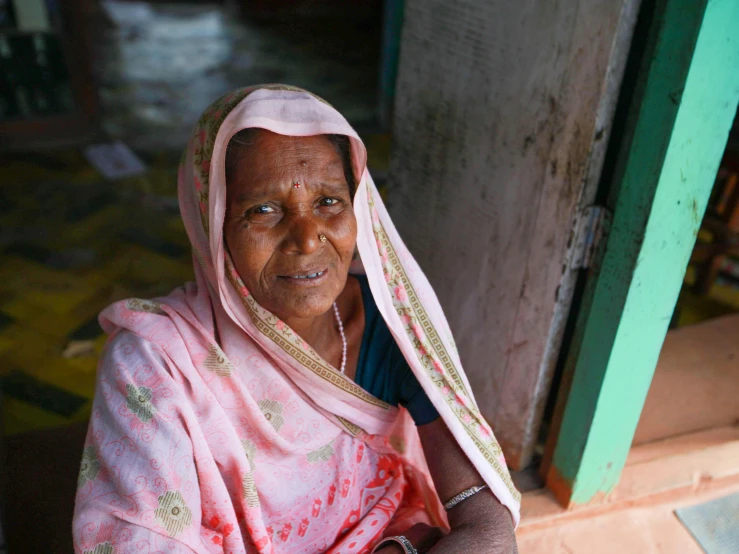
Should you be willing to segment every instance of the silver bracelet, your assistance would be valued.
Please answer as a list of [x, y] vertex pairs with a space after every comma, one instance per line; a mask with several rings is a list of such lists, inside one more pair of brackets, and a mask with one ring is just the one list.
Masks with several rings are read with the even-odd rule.
[[393, 536], [391, 537], [387, 537], [380, 542], [372, 551], [374, 553], [380, 549], [392, 543], [399, 544], [403, 549], [406, 554], [418, 554], [417, 550], [413, 546], [409, 540], [404, 536]]
[[488, 488], [488, 485], [482, 485], [478, 486], [474, 486], [463, 491], [453, 497], [444, 504], [444, 509], [448, 511], [455, 506], [467, 499], [473, 496], [479, 492], [483, 490]]

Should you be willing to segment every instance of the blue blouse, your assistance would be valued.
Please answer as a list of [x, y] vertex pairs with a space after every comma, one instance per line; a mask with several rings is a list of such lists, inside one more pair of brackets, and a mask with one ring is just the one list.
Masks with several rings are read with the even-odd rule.
[[376, 397], [394, 406], [401, 405], [409, 411], [416, 425], [424, 425], [437, 419], [439, 415], [407, 363], [378, 309], [370, 290], [366, 275], [356, 275], [360, 284], [365, 314], [365, 326], [361, 344], [355, 380], [357, 384]]

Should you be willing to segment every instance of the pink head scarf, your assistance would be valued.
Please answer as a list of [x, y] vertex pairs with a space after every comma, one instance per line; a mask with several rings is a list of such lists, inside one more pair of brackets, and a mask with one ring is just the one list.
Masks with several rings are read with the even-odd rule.
[[[176, 541], [197, 552], [367, 552], [381, 537], [420, 522], [447, 527], [446, 517], [432, 484], [416, 429], [407, 412], [375, 398], [327, 363], [287, 325], [257, 304], [239, 277], [224, 246], [223, 225], [226, 210], [225, 155], [229, 140], [242, 129], [256, 127], [291, 136], [338, 134], [350, 137], [354, 173], [359, 180], [353, 204], [358, 224], [358, 251], [377, 306], [420, 384], [485, 482], [518, 523], [520, 500], [492, 431], [480, 414], [441, 307], [429, 283], [399, 237], [366, 168], [366, 151], [356, 132], [334, 108], [306, 91], [281, 85], [268, 85], [232, 91], [207, 109], [193, 132], [179, 170], [179, 206], [194, 251], [196, 282], [155, 301], [133, 299], [114, 304], [101, 314], [102, 325], [113, 337], [100, 369], [99, 387], [84, 456], [100, 470], [80, 481], [75, 518], [75, 543], [79, 552], [105, 544], [141, 541]], [[111, 478], [125, 461], [147, 491], [124, 495], [127, 483]], [[139, 448], [119, 454], [106, 444], [148, 444], [144, 462]], [[161, 460], [172, 459], [175, 448], [182, 459], [190, 455], [196, 462], [179, 469]], [[115, 338], [123, 332], [133, 346], [116, 348]], [[136, 401], [144, 401], [148, 411], [141, 418]], [[162, 433], [163, 422], [182, 432]], [[121, 520], [130, 524], [125, 533], [117, 530]], [[100, 502], [112, 494], [120, 500]], [[116, 522], [103, 529], [106, 518]]]

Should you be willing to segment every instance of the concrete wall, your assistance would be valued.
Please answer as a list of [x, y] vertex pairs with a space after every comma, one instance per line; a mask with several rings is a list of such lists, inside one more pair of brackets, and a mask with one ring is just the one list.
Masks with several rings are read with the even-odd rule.
[[476, 396], [514, 468], [525, 467], [531, 457], [571, 298], [576, 269], [571, 268], [573, 230], [581, 210], [593, 200], [639, 0], [406, 0], [394, 124], [394, 148], [389, 181], [389, 207], [400, 232], [433, 284], [447, 314]]

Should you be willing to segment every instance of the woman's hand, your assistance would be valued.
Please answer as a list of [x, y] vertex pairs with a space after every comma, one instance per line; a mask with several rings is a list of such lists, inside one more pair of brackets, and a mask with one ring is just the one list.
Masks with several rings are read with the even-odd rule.
[[[428, 552], [432, 554], [471, 552], [478, 554], [511, 554], [517, 552], [517, 548], [512, 519], [509, 512], [490, 491], [486, 489], [467, 499], [448, 511], [451, 532], [432, 547]], [[418, 427], [419, 433], [430, 472], [440, 498], [445, 501], [466, 489], [484, 483], [480, 475], [459, 446], [443, 420], [440, 418], [432, 423]]]
[[429, 526], [423, 523], [418, 523], [408, 530], [405, 534], [406, 537], [417, 550], [421, 554], [428, 552], [443, 536], [442, 531], [438, 528]]
[[[403, 534], [420, 554], [425, 554], [441, 539], [443, 535], [440, 529], [429, 526], [423, 523], [418, 523]], [[404, 554], [404, 549], [395, 543], [391, 544], [376, 551], [379, 554]]]
[[379, 550], [375, 551], [378, 554], [405, 554], [403, 549], [400, 545], [396, 544], [391, 544]]

